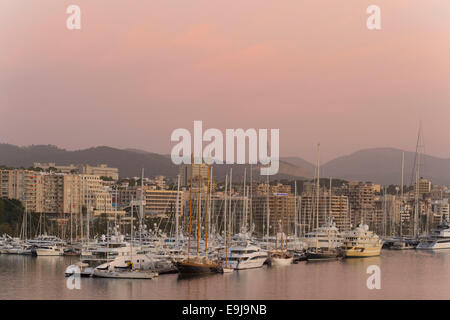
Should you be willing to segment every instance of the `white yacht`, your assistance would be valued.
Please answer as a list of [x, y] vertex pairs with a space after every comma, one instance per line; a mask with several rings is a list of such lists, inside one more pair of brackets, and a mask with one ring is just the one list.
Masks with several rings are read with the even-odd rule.
[[55, 245], [51, 245], [53, 246], [44, 246], [36, 247], [34, 250], [34, 254], [37, 256], [62, 256], [64, 253], [64, 248], [61, 246]]
[[268, 252], [263, 250], [258, 246], [254, 245], [247, 241], [248, 242], [241, 242], [234, 246], [230, 247], [228, 257], [222, 256], [222, 260], [225, 260], [227, 257], [227, 266], [236, 270], [248, 269], [255, 268], [261, 268], [268, 258]]
[[125, 255], [117, 256], [114, 260], [100, 265], [95, 268], [95, 270], [125, 270], [129, 269], [151, 271], [155, 272], [159, 274], [173, 272], [175, 269], [174, 265], [169, 261], [165, 259], [160, 259], [151, 254], [138, 252], [131, 255]]
[[328, 220], [323, 226], [317, 228], [311, 232], [306, 234], [304, 240], [309, 248], [313, 248], [317, 247], [321, 249], [334, 249], [339, 248], [343, 246], [343, 236], [336, 226], [336, 224], [332, 220]]
[[441, 224], [435, 229], [431, 231], [428, 235], [421, 238], [419, 243], [416, 247], [416, 249], [429, 250], [450, 249], [450, 227], [445, 219]]

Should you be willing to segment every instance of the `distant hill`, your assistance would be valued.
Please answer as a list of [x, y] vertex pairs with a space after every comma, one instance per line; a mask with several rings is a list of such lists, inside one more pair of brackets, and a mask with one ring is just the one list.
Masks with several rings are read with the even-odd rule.
[[[401, 184], [401, 172], [402, 150], [391, 148], [373, 148], [361, 150], [345, 156], [339, 157], [324, 164], [321, 168], [321, 176], [326, 177], [330, 176], [347, 180], [370, 181], [381, 184]], [[434, 156], [424, 155], [422, 158], [420, 168], [420, 176], [430, 179], [433, 184], [437, 184], [450, 185], [450, 159], [439, 158]], [[404, 183], [408, 185], [412, 183], [414, 166], [415, 152], [405, 152]]]
[[[20, 147], [8, 144], [0, 144], [0, 165], [29, 168], [36, 162], [54, 162], [58, 165], [62, 165], [82, 163], [93, 165], [104, 163], [110, 166], [119, 168], [120, 177], [128, 177], [139, 176], [141, 168], [145, 168], [145, 175], [150, 177], [160, 174], [174, 179], [178, 173], [178, 168], [172, 162], [169, 155], [163, 155], [135, 149], [129, 149], [125, 150], [103, 146], [81, 150], [70, 151], [50, 145], [36, 145], [25, 147]], [[400, 184], [401, 178], [401, 160], [402, 150], [390, 148], [372, 148], [358, 151], [348, 155], [339, 157], [321, 165], [321, 177], [333, 177], [347, 180], [370, 181], [381, 184]], [[292, 179], [310, 179], [314, 177], [315, 166], [307, 161], [296, 157], [283, 157], [280, 161], [279, 174], [270, 177], [271, 180]], [[435, 184], [450, 185], [450, 159], [441, 158], [425, 155], [421, 161], [420, 173], [423, 177], [428, 178]], [[232, 166], [233, 170], [233, 181], [238, 181], [243, 178], [245, 167], [249, 178], [250, 172], [250, 165], [214, 165], [213, 174], [215, 179], [222, 180]], [[405, 152], [405, 160], [404, 183], [410, 185], [414, 164], [415, 152]], [[253, 180], [266, 180], [265, 176], [259, 176], [259, 166], [254, 165], [253, 170]]]
[[53, 162], [59, 165], [64, 165], [82, 163], [93, 165], [104, 163], [109, 166], [119, 168], [119, 173], [121, 177], [126, 177], [139, 176], [142, 167], [144, 168], [146, 176], [153, 176], [159, 174], [167, 176], [172, 176], [176, 175], [177, 169], [170, 160], [163, 156], [158, 154], [147, 152], [146, 153], [119, 149], [103, 146], [81, 150], [70, 151], [50, 145], [38, 145], [26, 147], [19, 147], [7, 144], [0, 144], [0, 164], [15, 167], [23, 167], [27, 168], [33, 165], [34, 162]]
[[[126, 150], [103, 146], [86, 149], [82, 150], [70, 151], [51, 145], [35, 145], [24, 147], [20, 147], [8, 144], [0, 144], [0, 165], [4, 165], [14, 167], [22, 167], [27, 168], [33, 166], [33, 162], [53, 162], [57, 165], [63, 165], [83, 163], [93, 165], [106, 164], [111, 167], [118, 167], [120, 177], [132, 177], [140, 175], [141, 168], [145, 169], [145, 176], [154, 176], [160, 174], [174, 179], [178, 173], [178, 167], [171, 162], [170, 155], [163, 155], [136, 149], [124, 149]], [[286, 162], [280, 160], [280, 165], [279, 174], [271, 177], [271, 180], [276, 179], [290, 179], [294, 178], [303, 179], [311, 179], [312, 175], [308, 171]], [[214, 178], [223, 179], [229, 171], [230, 167], [233, 167], [233, 180], [236, 181], [243, 178], [245, 168], [247, 168], [247, 175], [250, 176], [249, 166], [239, 165], [215, 165], [213, 170]], [[256, 181], [263, 179], [259, 175], [258, 166], [253, 166], [253, 177]]]
[[295, 166], [303, 169], [308, 172], [313, 176], [315, 171], [316, 166], [312, 163], [301, 158], [297, 157], [291, 157], [281, 157], [281, 161], [283, 161], [287, 163], [289, 163]]

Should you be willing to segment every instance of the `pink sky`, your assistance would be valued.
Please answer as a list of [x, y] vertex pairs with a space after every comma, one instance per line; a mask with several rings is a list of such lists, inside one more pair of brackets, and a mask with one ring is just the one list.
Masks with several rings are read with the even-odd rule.
[[[344, 0], [225, 1], [219, 0], [70, 0], [1, 0], [0, 8], [0, 141], [19, 145], [52, 144], [69, 149], [106, 145], [122, 148], [137, 148], [167, 154], [171, 151], [170, 134], [176, 128], [192, 128], [194, 120], [203, 120], [204, 128], [279, 128], [281, 155], [299, 156], [314, 162], [316, 145], [320, 140], [323, 161], [364, 148], [375, 147], [393, 147], [414, 150], [419, 121], [422, 120], [426, 153], [450, 158], [450, 5], [445, 0]], [[66, 30], [66, 7], [71, 4], [80, 5], [82, 12], [82, 29], [77, 31]], [[380, 5], [382, 14], [382, 31], [369, 31], [366, 27], [366, 8], [372, 4]]]

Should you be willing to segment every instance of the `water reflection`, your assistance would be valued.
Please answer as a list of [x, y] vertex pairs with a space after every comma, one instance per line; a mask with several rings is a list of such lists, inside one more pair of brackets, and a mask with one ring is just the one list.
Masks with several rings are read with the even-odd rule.
[[[0, 299], [448, 299], [450, 295], [450, 274], [447, 270], [450, 266], [450, 251], [432, 252], [424, 251], [407, 250], [403, 251], [383, 251], [380, 257], [341, 260], [309, 263], [301, 262], [288, 266], [269, 267], [265, 266], [261, 269], [236, 271], [228, 274], [185, 275], [171, 274], [163, 275], [151, 280], [110, 279], [94, 278], [80, 278], [81, 290], [68, 290], [64, 273], [65, 268], [76, 261], [76, 257], [38, 257], [7, 255], [0, 255], [0, 282], [2, 286], [0, 293]], [[369, 290], [366, 285], [368, 276], [367, 268], [372, 265], [379, 266], [381, 271], [381, 290]]]

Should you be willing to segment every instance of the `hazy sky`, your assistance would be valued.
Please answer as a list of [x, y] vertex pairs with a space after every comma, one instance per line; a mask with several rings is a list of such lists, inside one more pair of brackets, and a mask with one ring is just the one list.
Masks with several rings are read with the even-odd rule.
[[[419, 123], [422, 119], [426, 153], [450, 158], [450, 6], [448, 0], [276, 0], [213, 1], [209, 0], [34, 0], [1, 0], [0, 5], [0, 141], [19, 145], [52, 144], [69, 149], [105, 145], [167, 153], [171, 151], [170, 133], [177, 128], [192, 128], [194, 120], [203, 120], [204, 128], [279, 128], [281, 155], [297, 155], [314, 162], [317, 142], [321, 141], [323, 161], [367, 147], [396, 147], [413, 151]], [[71, 4], [80, 5], [82, 12], [82, 30], [71, 31], [66, 28], [66, 8]], [[369, 31], [366, 27], [366, 8], [372, 4], [381, 6], [382, 31]]]

